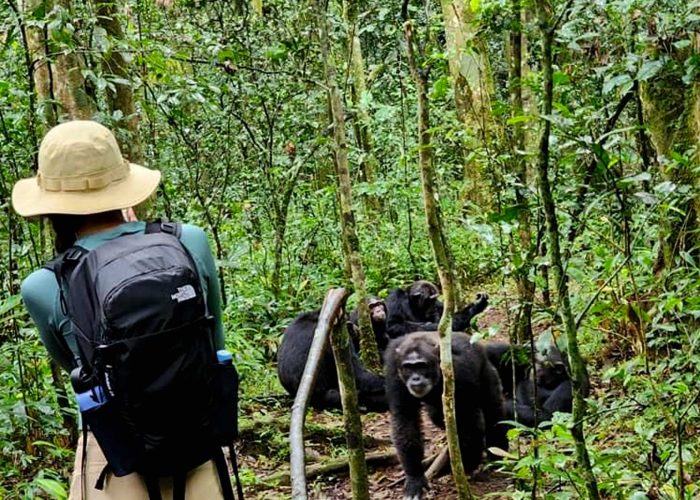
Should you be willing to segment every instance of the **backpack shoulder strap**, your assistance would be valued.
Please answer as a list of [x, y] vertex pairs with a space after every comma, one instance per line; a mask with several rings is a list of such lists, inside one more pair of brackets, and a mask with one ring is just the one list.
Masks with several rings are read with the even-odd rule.
[[180, 239], [182, 232], [182, 225], [179, 223], [163, 221], [164, 220], [155, 220], [146, 223], [145, 234], [163, 233], [170, 234]]
[[[54, 275], [58, 285], [60, 307], [63, 314], [68, 317], [68, 306], [66, 297], [67, 289], [67, 283], [72, 273], [82, 258], [88, 254], [89, 250], [76, 245], [59, 254], [44, 264], [42, 268], [51, 271]], [[80, 352], [80, 348], [75, 337], [74, 329], [70, 329], [64, 333], [63, 340], [72, 353], [75, 360], [79, 367], [82, 363]]]
[[50, 271], [56, 273], [58, 269], [64, 265], [64, 261], [70, 261], [74, 266], [90, 251], [78, 245], [74, 245], [65, 251], [55, 256], [44, 264], [42, 268]]

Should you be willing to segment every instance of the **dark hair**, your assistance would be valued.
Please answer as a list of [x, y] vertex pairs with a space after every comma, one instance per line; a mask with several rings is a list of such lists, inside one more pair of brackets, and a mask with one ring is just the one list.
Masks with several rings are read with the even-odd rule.
[[46, 216], [50, 222], [54, 235], [54, 246], [56, 253], [61, 253], [75, 244], [79, 230], [89, 222], [110, 222], [123, 220], [121, 211], [117, 210], [106, 212], [87, 215], [50, 214]]

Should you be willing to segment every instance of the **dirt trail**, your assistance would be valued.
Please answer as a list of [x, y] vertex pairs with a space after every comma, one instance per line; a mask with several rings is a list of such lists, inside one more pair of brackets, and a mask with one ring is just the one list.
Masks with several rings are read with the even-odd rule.
[[[403, 496], [403, 472], [399, 464], [370, 467], [370, 498], [380, 500], [401, 500]], [[345, 472], [331, 475], [309, 481], [308, 489], [310, 498], [315, 500], [338, 499], [351, 499], [349, 475]], [[369, 414], [363, 416], [363, 428], [369, 442], [376, 445], [366, 448], [366, 452], [388, 452], [392, 450], [390, 434], [390, 414]], [[471, 489], [475, 498], [481, 498], [487, 494], [507, 490], [511, 480], [498, 472], [485, 470], [478, 473], [470, 482]], [[438, 451], [445, 445], [444, 432], [433, 425], [425, 414], [423, 420], [424, 441], [426, 445], [425, 455], [430, 456]], [[440, 499], [445, 500], [456, 498], [456, 491], [450, 474], [431, 480], [431, 488], [426, 495], [426, 499]], [[289, 498], [291, 491], [288, 486], [279, 486], [272, 488], [259, 486], [248, 493], [247, 497], [260, 500]], [[256, 474], [262, 478], [278, 471], [282, 468], [288, 469], [288, 463], [279, 464], [251, 462], [242, 449], [243, 467], [256, 469]], [[309, 460], [307, 464], [323, 463], [327, 444], [317, 436], [307, 439], [307, 451], [316, 461]], [[343, 416], [313, 413], [307, 420], [307, 424], [318, 425], [341, 424]]]

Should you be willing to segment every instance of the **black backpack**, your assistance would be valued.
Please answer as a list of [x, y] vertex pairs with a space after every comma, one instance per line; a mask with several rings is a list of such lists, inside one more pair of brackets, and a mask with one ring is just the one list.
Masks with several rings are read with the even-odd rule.
[[[211, 459], [215, 460], [225, 500], [233, 500], [231, 481], [221, 446], [229, 446], [240, 499], [243, 495], [232, 444], [237, 434], [237, 405], [238, 377], [229, 355], [218, 358], [213, 342], [213, 319], [209, 313], [194, 261], [179, 239], [181, 228], [179, 224], [155, 222], [147, 224], [145, 233], [123, 235], [90, 251], [74, 246], [48, 264], [58, 279], [63, 311], [69, 318], [77, 342], [79, 367], [72, 372], [71, 378], [83, 417], [83, 428], [92, 430], [109, 463], [94, 487], [102, 490], [108, 471], [119, 477], [136, 471], [144, 477], [151, 500], [160, 500], [159, 477], [173, 476], [173, 500], [184, 499], [186, 472]], [[83, 473], [85, 464], [85, 429], [83, 443]]]

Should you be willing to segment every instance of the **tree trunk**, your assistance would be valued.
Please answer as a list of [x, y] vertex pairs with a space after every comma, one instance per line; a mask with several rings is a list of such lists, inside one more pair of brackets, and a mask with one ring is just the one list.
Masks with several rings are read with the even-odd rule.
[[[683, 72], [682, 68], [664, 69], [658, 75], [649, 81], [640, 83], [640, 94], [645, 122], [658, 157], [658, 162], [664, 179], [678, 185], [693, 186], [696, 182], [690, 163], [684, 165], [669, 161], [673, 152], [684, 154], [697, 144], [700, 127], [698, 123], [699, 94], [694, 86], [688, 86], [682, 82]], [[675, 258], [679, 252], [691, 250], [696, 247], [696, 237], [698, 211], [695, 201], [691, 200], [682, 208], [685, 214], [681, 215], [674, 211], [669, 210], [661, 220], [660, 235], [660, 249], [655, 270], [668, 269], [673, 268]]]
[[[543, 126], [539, 149], [539, 159], [537, 169], [538, 182], [547, 226], [550, 259], [558, 294], [558, 307], [563, 320], [568, 346], [567, 350], [571, 368], [571, 377], [573, 398], [572, 425], [572, 434], [574, 438], [578, 464], [585, 482], [589, 497], [593, 500], [600, 498], [596, 479], [593, 473], [585, 441], [583, 423], [586, 411], [582, 388], [586, 368], [579, 352], [576, 324], [571, 307], [568, 286], [568, 277], [563, 268], [558, 224], [556, 216], [556, 209], [548, 176], [551, 124], [550, 120], [543, 120]], [[552, 7], [549, 0], [535, 0], [542, 40], [542, 62], [544, 95], [541, 116], [548, 117], [552, 114], [553, 92], [553, 71], [552, 64], [553, 42], [557, 27], [552, 17]]]
[[[452, 79], [457, 114], [460, 120], [474, 138], [474, 144], [487, 145], [490, 138], [490, 130], [493, 125], [493, 119], [490, 106], [491, 78], [486, 43], [476, 35], [476, 28], [474, 24], [474, 16], [469, 3], [464, 0], [441, 0], [441, 5], [445, 27], [449, 69]], [[483, 186], [484, 182], [477, 162], [467, 159], [472, 148], [466, 145], [464, 154], [465, 160], [464, 170], [465, 190], [465, 199], [482, 207], [485, 203]]]
[[[55, 126], [57, 118], [52, 86], [52, 69], [47, 56], [47, 42], [44, 29], [37, 26], [26, 26], [27, 41], [35, 89], [37, 97], [37, 110], [45, 126], [50, 127]], [[41, 5], [44, 12], [50, 12], [53, 2], [49, 0], [29, 0], [25, 6], [25, 13], [30, 19], [34, 13]]]
[[[378, 169], [378, 163], [374, 153], [374, 142], [370, 126], [370, 119], [366, 104], [367, 95], [365, 68], [359, 34], [360, 25], [357, 21], [357, 12], [358, 6], [356, 0], [345, 0], [344, 9], [348, 34], [347, 46], [350, 57], [350, 74], [352, 78], [352, 102], [355, 112], [353, 122], [357, 144], [361, 151], [360, 169], [363, 181], [371, 186], [376, 180], [376, 173]], [[376, 195], [367, 195], [366, 200], [367, 206], [372, 212], [381, 208], [381, 201]]]
[[366, 302], [367, 294], [365, 283], [365, 276], [361, 258], [360, 243], [357, 233], [352, 203], [352, 193], [347, 152], [347, 141], [345, 131], [345, 112], [336, 80], [335, 64], [331, 61], [327, 27], [325, 4], [319, 0], [317, 4], [317, 20], [320, 38], [320, 47], [325, 70], [325, 80], [328, 89], [333, 126], [334, 139], [333, 144], [339, 191], [341, 231], [345, 234], [344, 238], [347, 243], [344, 247], [350, 252], [349, 259], [352, 271], [353, 287], [357, 297], [359, 312], [360, 342], [360, 354], [368, 369], [380, 371], [380, 359], [376, 342], [372, 329], [368, 306]]
[[[531, 215], [529, 205], [529, 197], [527, 167], [524, 154], [526, 149], [526, 141], [524, 125], [521, 121], [516, 121], [513, 126], [512, 146], [513, 168], [516, 180], [515, 193], [516, 204], [519, 208], [518, 215], [518, 237], [519, 241], [515, 242], [515, 235], [511, 235], [513, 259], [516, 266], [516, 278], [519, 300], [519, 307], [511, 338], [518, 343], [532, 336], [531, 318], [535, 288], [535, 283], [529, 278], [536, 249], [532, 242]], [[512, 0], [512, 5], [514, 26], [510, 36], [511, 42], [511, 56], [510, 93], [512, 112], [513, 117], [522, 116], [524, 111], [522, 82], [523, 42], [521, 5], [520, 0]]]
[[344, 321], [338, 321], [335, 326], [331, 335], [331, 344], [335, 361], [343, 410], [343, 415], [347, 446], [351, 483], [352, 499], [357, 500], [369, 500], [369, 486], [367, 466], [365, 459], [363, 433], [358, 403], [358, 398], [352, 363], [350, 347], [350, 339], [346, 325]]
[[455, 415], [454, 399], [455, 395], [454, 371], [451, 345], [452, 333], [451, 329], [452, 315], [455, 306], [454, 287], [450, 249], [443, 231], [439, 205], [437, 205], [437, 191], [435, 183], [435, 174], [432, 163], [432, 152], [429, 113], [429, 104], [427, 96], [428, 77], [424, 70], [419, 68], [420, 63], [416, 61], [413, 25], [408, 15], [408, 0], [404, 0], [402, 11], [409, 67], [416, 86], [418, 102], [419, 160], [421, 174], [424, 206], [430, 241], [441, 282], [444, 302], [444, 307], [438, 330], [440, 337], [440, 362], [443, 379], [443, 390], [442, 399], [452, 472], [460, 499], [472, 498], [467, 478], [462, 461]]
[[[114, 116], [115, 111], [120, 111], [122, 116], [119, 124], [127, 131], [128, 137], [122, 138], [120, 145], [122, 152], [126, 158], [133, 162], [139, 163], [143, 161], [143, 152], [138, 130], [138, 115], [135, 110], [128, 64], [119, 49], [119, 44], [124, 42], [124, 33], [117, 17], [116, 0], [95, 0], [98, 25], [105, 29], [112, 42], [111, 47], [103, 56], [103, 70], [106, 74], [119, 80], [114, 82], [114, 89], [107, 87], [107, 98], [110, 114]], [[121, 138], [118, 133], [117, 138]]]
[[[85, 80], [81, 72], [84, 65], [75, 47], [52, 47], [51, 53], [59, 52], [54, 61], [53, 81], [54, 87], [54, 94], [62, 107], [60, 114], [69, 119], [91, 119], [96, 111], [95, 103], [86, 92]], [[70, 0], [56, 0], [56, 5], [68, 11], [72, 11]], [[49, 35], [49, 39], [53, 38]]]

